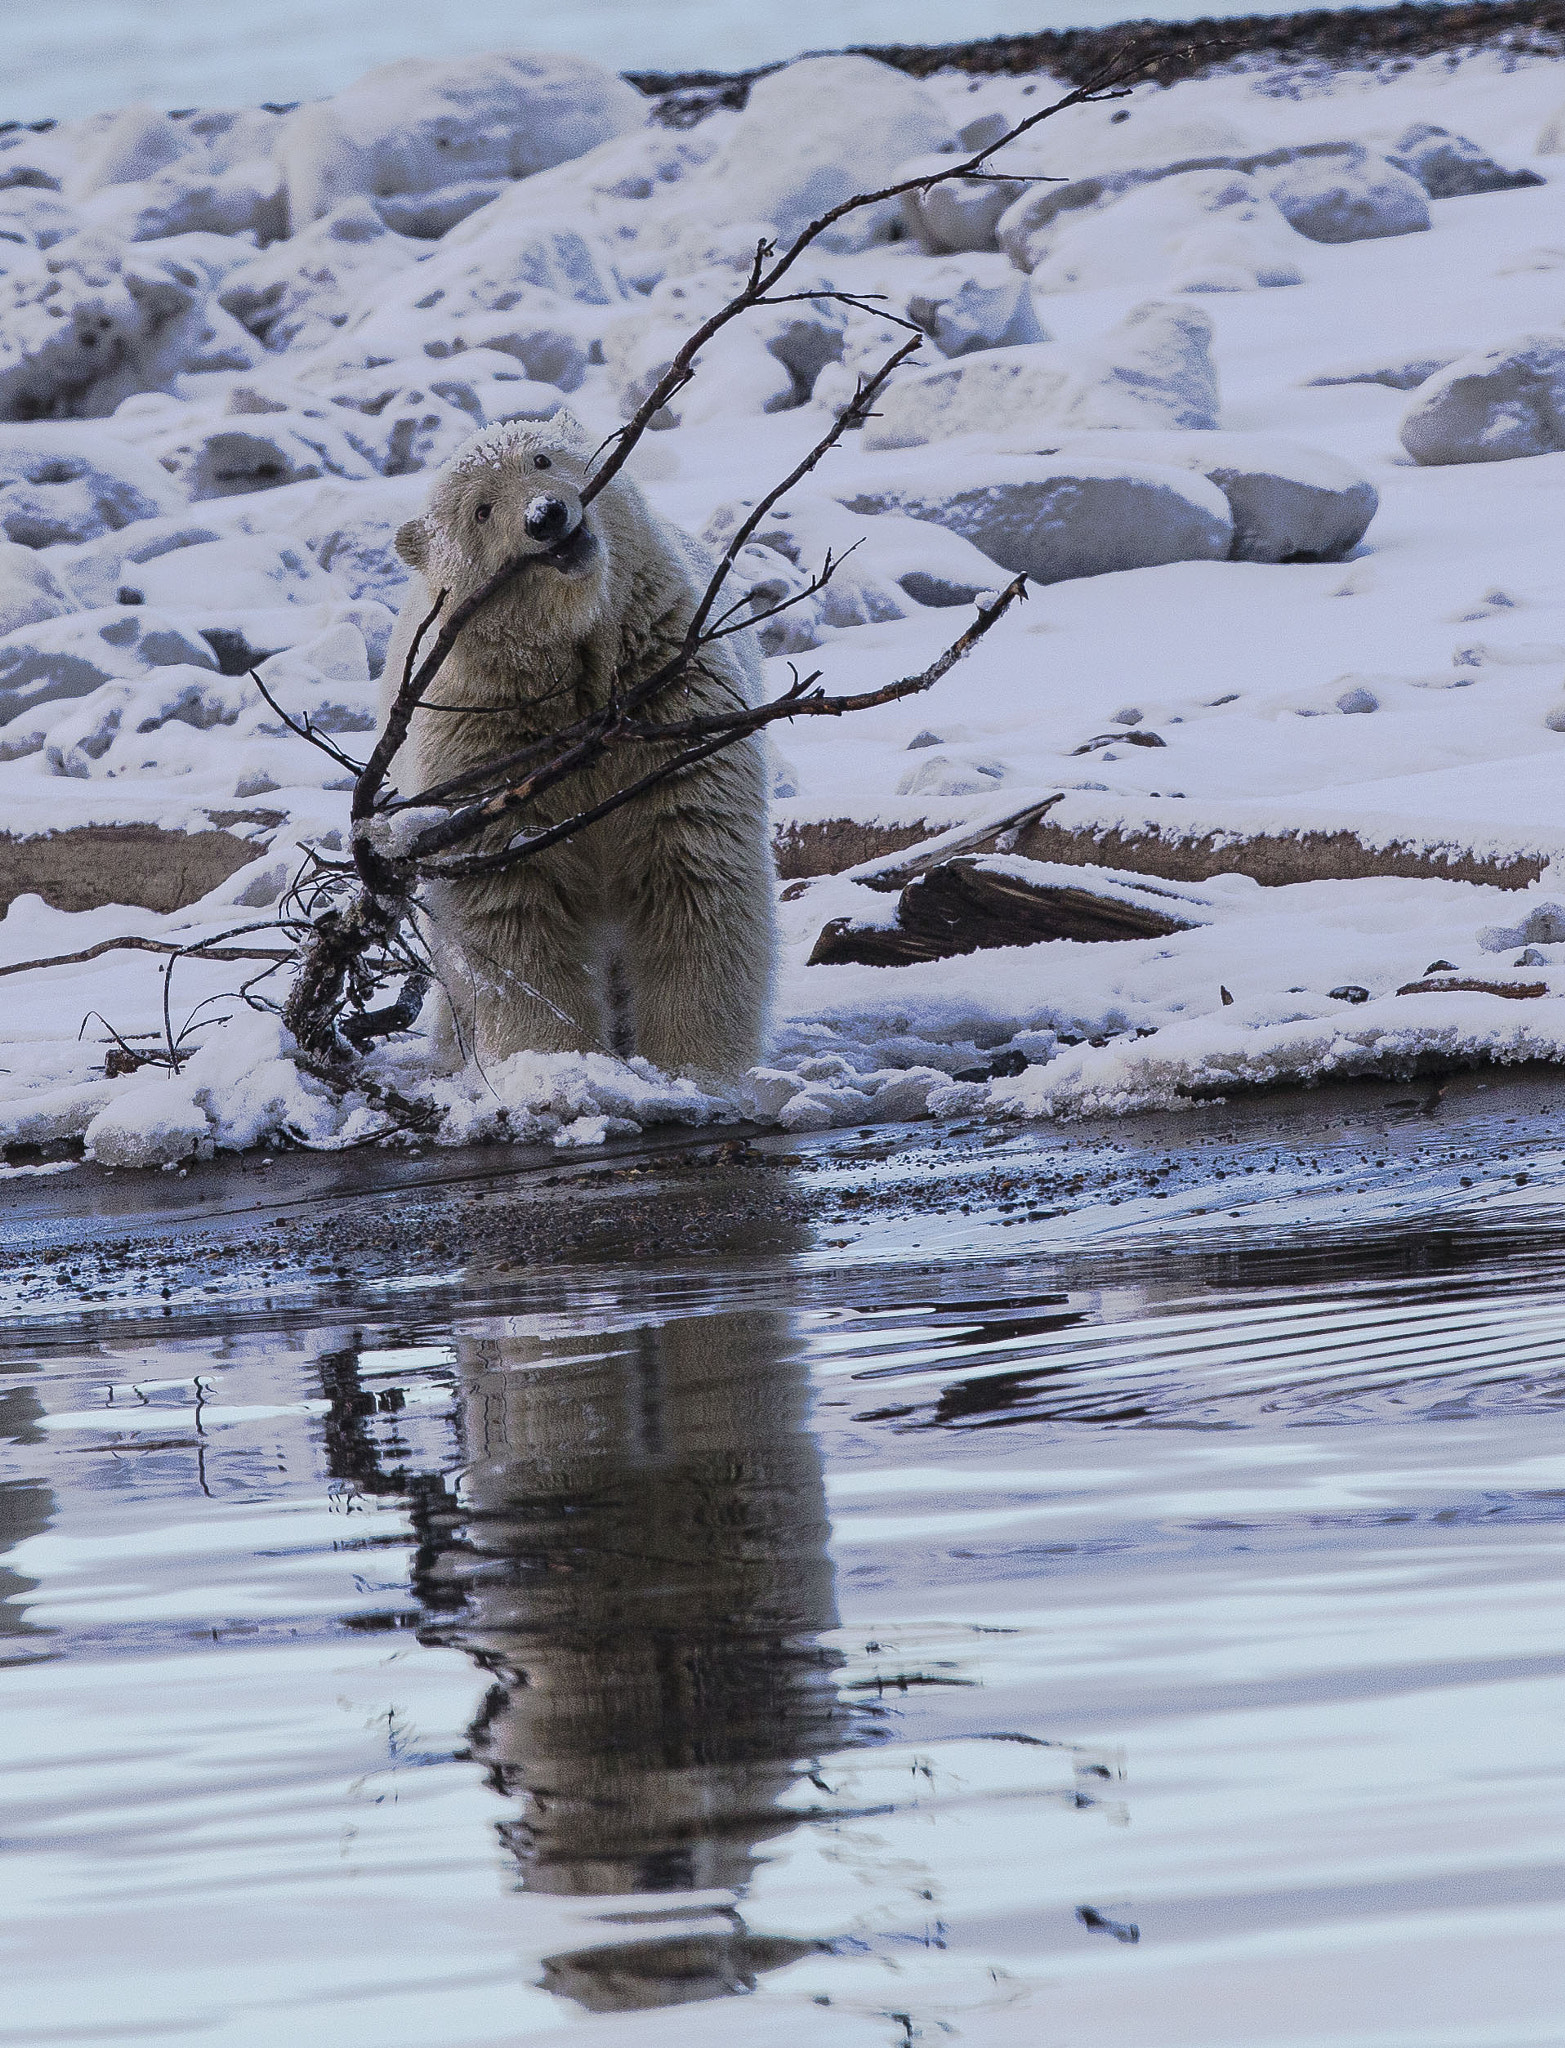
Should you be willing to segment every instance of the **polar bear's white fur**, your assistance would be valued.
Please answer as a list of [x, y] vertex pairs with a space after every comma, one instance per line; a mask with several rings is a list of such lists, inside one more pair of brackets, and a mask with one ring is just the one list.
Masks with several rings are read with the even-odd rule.
[[[495, 875], [429, 886], [426, 925], [460, 1046], [498, 1060], [519, 1049], [636, 1051], [667, 1071], [728, 1084], [761, 1056], [776, 952], [763, 740], [751, 737], [661, 784], [549, 850]], [[424, 515], [399, 529], [396, 547], [413, 572], [381, 684], [383, 719], [401, 681], [409, 641], [443, 589], [448, 612], [513, 555], [551, 553], [471, 619], [416, 715], [392, 773], [408, 797], [576, 721], [666, 662], [679, 646], [712, 564], [704, 549], [657, 516], [622, 471], [582, 510], [590, 447], [577, 421], [563, 413], [544, 423], [506, 423], [471, 438], [437, 477]], [[674, 720], [757, 702], [761, 675], [747, 633], [712, 644], [685, 681], [664, 690], [642, 716]], [[559, 822], [642, 777], [668, 749], [618, 747], [477, 844], [492, 851], [523, 827]]]

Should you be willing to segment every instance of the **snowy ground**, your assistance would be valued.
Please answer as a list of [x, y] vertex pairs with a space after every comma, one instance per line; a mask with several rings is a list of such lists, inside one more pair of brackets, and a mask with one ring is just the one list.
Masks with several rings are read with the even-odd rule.
[[[1557, 569], [1565, 451], [1420, 467], [1397, 437], [1418, 389], [1314, 378], [1498, 348], [1524, 335], [1565, 338], [1565, 158], [1538, 151], [1565, 88], [1560, 64], [1475, 58], [1277, 93], [1264, 71], [1192, 82], [1063, 121], [1027, 162], [1061, 176], [1098, 169], [1134, 133], [1144, 160], [1357, 139], [1383, 150], [1415, 120], [1447, 126], [1543, 184], [1432, 202], [1428, 230], [1335, 244], [1284, 231], [1297, 284], [1204, 290], [1165, 221], [1108, 208], [1089, 217], [1075, 275], [1042, 263], [1024, 293], [1042, 330], [1080, 363], [1115, 362], [1123, 320], [1149, 299], [1209, 317], [1223, 431], [1336, 456], [1375, 485], [1380, 506], [1362, 542], [1338, 562], [1184, 560], [1045, 584], [927, 699], [778, 733], [777, 817], [944, 827], [985, 821], [1064, 788], [1128, 824], [1188, 812], [1191, 831], [1350, 827], [1365, 835], [1561, 857], [1524, 892], [1435, 879], [1321, 880], [1272, 889], [1235, 875], [1193, 885], [1209, 921], [1173, 939], [1010, 948], [903, 968], [803, 965], [829, 917], [888, 918], [894, 901], [838, 876], [789, 891], [775, 1056], [737, 1106], [800, 1129], [922, 1114], [1038, 1118], [1167, 1105], [1242, 1082], [1485, 1057], [1565, 1059], [1565, 593]], [[348, 748], [364, 746], [399, 573], [388, 538], [474, 423], [562, 402], [606, 432], [688, 303], [723, 287], [753, 225], [743, 181], [706, 170], [742, 162], [746, 115], [719, 114], [684, 134], [643, 126], [615, 102], [609, 141], [511, 186], [436, 239], [389, 232], [363, 197], [255, 253], [255, 238], [335, 177], [266, 115], [212, 124], [200, 170], [249, 231], [145, 233], [195, 219], [191, 143], [149, 120], [0, 135], [0, 380], [19, 428], [0, 425], [1, 611], [0, 827], [19, 837], [95, 823], [209, 829], [213, 813], [247, 813], [257, 858], [192, 909], [59, 911], [23, 895], [0, 920], [0, 965], [85, 949], [112, 935], [201, 937], [264, 920], [309, 845], [340, 846], [347, 806], [339, 772], [279, 728], [244, 677], [217, 674], [206, 633], [238, 637], [295, 709], [323, 710]], [[229, 1000], [239, 969], [181, 961], [170, 994], [174, 1026], [205, 1001], [202, 1049], [181, 1075], [103, 1076], [108, 1024], [139, 1046], [163, 1032], [163, 961], [127, 953], [8, 979], [0, 1037], [0, 1138], [14, 1147], [81, 1137], [104, 1163], [156, 1163], [290, 1133], [326, 1145], [364, 1138], [377, 1120], [297, 1075], [275, 1021]], [[797, 503], [799, 532], [864, 531], [863, 575], [795, 655], [840, 690], [920, 669], [971, 614], [913, 602], [895, 581], [901, 569], [975, 558], [943, 528], [845, 512], [841, 503], [899, 476], [935, 497], [954, 473], [1048, 453], [1085, 424], [1098, 451], [1127, 428], [1169, 429], [1153, 412], [1109, 426], [1090, 411], [1072, 421], [1022, 411], [956, 443], [843, 449]], [[637, 468], [658, 508], [696, 532], [785, 469], [823, 429], [834, 364], [817, 400], [789, 406], [789, 373], [754, 339], [711, 367], [681, 425], [648, 438]], [[383, 1055], [402, 1085], [438, 1091], [452, 1142], [504, 1134], [586, 1145], [646, 1123], [733, 1114], [691, 1087], [609, 1062], [516, 1058], [503, 1072], [433, 1079], [414, 1039]], [[1003, 257], [927, 255], [906, 240], [823, 255], [811, 276], [896, 303], [949, 290], [953, 264], [995, 290]], [[85, 456], [122, 491], [120, 512], [55, 539], [26, 508], [80, 484], [19, 477], [13, 450]], [[936, 78], [912, 155], [980, 114], [1030, 112], [1048, 81]], [[101, 303], [120, 367], [96, 384], [49, 369], [49, 279], [79, 342]], [[1439, 963], [1451, 978], [1509, 982], [1545, 993], [1395, 992]], [[1009, 1079], [958, 1079], [1008, 1047], [1031, 1063]], [[272, 481], [221, 437], [270, 434]], [[847, 329], [847, 363], [872, 354], [875, 322]], [[1076, 750], [1113, 729], [1164, 742]], [[56, 688], [84, 647], [106, 670]]]

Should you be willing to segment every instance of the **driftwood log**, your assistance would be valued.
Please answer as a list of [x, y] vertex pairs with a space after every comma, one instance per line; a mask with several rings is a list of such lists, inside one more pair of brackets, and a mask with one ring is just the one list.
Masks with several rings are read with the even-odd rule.
[[1211, 921], [1203, 900], [1138, 876], [1075, 872], [1065, 877], [1049, 865], [1020, 860], [960, 856], [942, 861], [908, 882], [899, 895], [895, 924], [886, 926], [839, 917], [821, 931], [807, 964], [900, 965], [978, 951], [1062, 939], [1092, 942], [1164, 937]]

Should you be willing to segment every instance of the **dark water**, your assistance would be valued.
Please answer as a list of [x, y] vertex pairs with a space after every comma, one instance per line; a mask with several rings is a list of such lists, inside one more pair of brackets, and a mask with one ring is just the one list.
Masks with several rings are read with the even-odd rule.
[[807, 1275], [796, 1269], [552, 1276], [502, 1300], [448, 1294], [258, 1318], [113, 1318], [12, 1329], [0, 1358], [0, 1594], [0, 2043], [330, 2043], [335, 2048], [467, 2048], [556, 2037], [590, 2045], [983, 2043], [985, 2048], [1521, 2048], [1565, 2041], [1564, 1260], [1551, 1237], [1451, 1234], [1235, 1251]]

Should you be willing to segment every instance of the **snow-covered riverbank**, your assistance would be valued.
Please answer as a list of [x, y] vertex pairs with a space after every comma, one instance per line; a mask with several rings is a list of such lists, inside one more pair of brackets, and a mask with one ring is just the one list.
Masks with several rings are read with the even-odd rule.
[[[898, 898], [844, 874], [790, 881], [776, 1053], [736, 1107], [798, 1129], [920, 1115], [1055, 1116], [1168, 1104], [1253, 1081], [1565, 1052], [1565, 607], [1555, 534], [1565, 481], [1565, 189], [1555, 127], [1565, 67], [1486, 56], [1312, 80], [1251, 66], [1062, 116], [1000, 161], [1014, 185], [969, 185], [915, 221], [890, 208], [811, 264], [811, 282], [912, 315], [931, 337], [866, 430], [793, 498], [744, 563], [758, 592], [795, 587], [826, 548], [864, 542], [825, 596], [772, 628], [772, 676], [802, 659], [841, 689], [920, 669], [966, 620], [972, 595], [1026, 569], [1032, 598], [930, 696], [835, 727], [779, 731], [774, 803], [785, 833], [850, 824], [888, 846], [1008, 819], [1065, 791], [1083, 861], [1112, 833], [1203, 843], [1201, 863], [1148, 867], [1181, 895], [1180, 928], [1160, 937], [1036, 943], [896, 965], [805, 964], [832, 920], [873, 931], [897, 920]], [[0, 965], [86, 950], [113, 936], [193, 940], [267, 920], [306, 850], [342, 846], [342, 773], [282, 729], [243, 672], [254, 661], [283, 702], [361, 748], [402, 576], [389, 537], [474, 425], [565, 404], [608, 433], [769, 225], [787, 235], [826, 200], [1021, 117], [1056, 89], [1043, 77], [911, 79], [856, 58], [798, 65], [689, 129], [667, 129], [612, 75], [554, 58], [383, 76], [299, 115], [128, 113], [0, 138], [0, 685], [0, 871], [17, 891], [0, 926]], [[186, 1072], [104, 1075], [108, 1025], [148, 1051], [163, 1032], [164, 961], [119, 951], [4, 982], [0, 1139], [145, 1164], [288, 1134], [350, 1142], [376, 1123], [296, 1075], [273, 1021], [216, 1001]], [[727, 340], [636, 466], [660, 510], [710, 535], [799, 455], [895, 330], [877, 316], [818, 299]], [[505, 1072], [437, 1080], [414, 1039], [383, 1055], [387, 1076], [445, 1098], [448, 1136], [594, 1141], [640, 1123], [735, 1113], [645, 1072], [521, 1056]], [[1261, 878], [1220, 850], [1255, 834], [1429, 850], [1428, 858]], [[170, 991], [173, 1024], [264, 966], [180, 962]], [[40, 845], [72, 854], [71, 890], [40, 888]], [[1049, 889], [1059, 874], [1002, 843], [1022, 884]], [[1523, 886], [1461, 878], [1473, 859]]]

